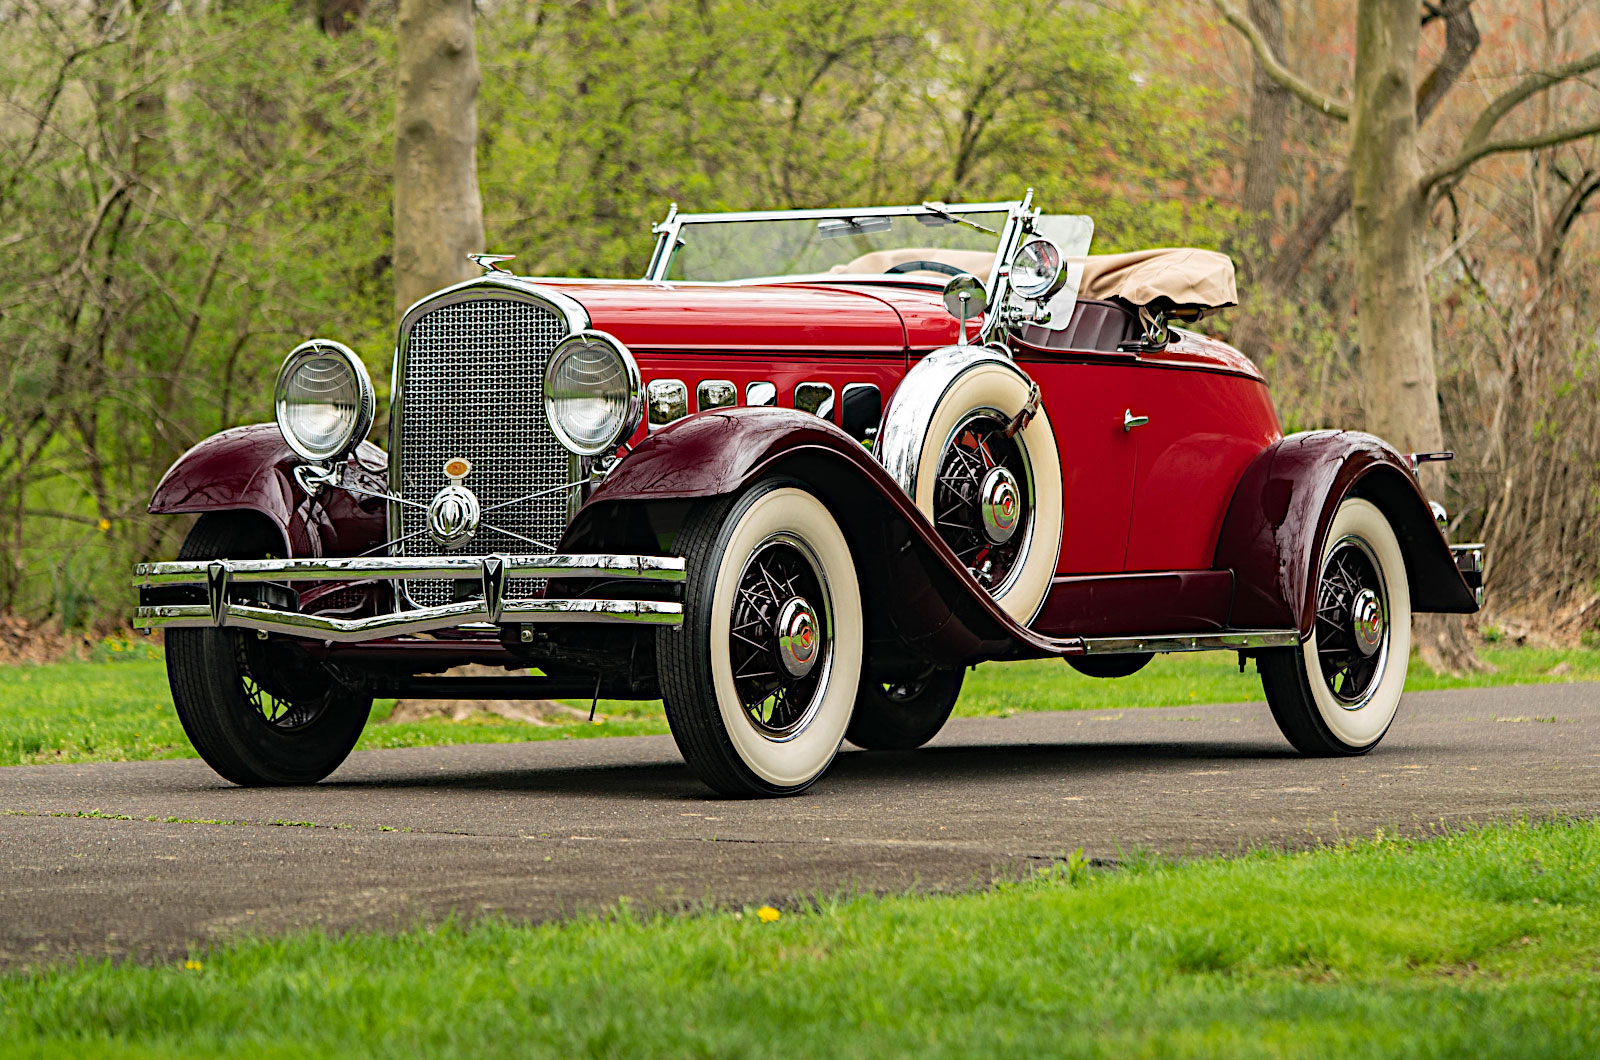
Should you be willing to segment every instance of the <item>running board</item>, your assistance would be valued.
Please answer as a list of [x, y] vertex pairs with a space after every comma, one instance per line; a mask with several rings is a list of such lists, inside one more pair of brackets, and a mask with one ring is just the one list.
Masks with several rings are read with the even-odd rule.
[[1295, 646], [1300, 642], [1299, 633], [1293, 630], [1256, 630], [1206, 634], [1168, 634], [1133, 637], [1083, 637], [1084, 655], [1097, 655], [1232, 650], [1242, 651]]

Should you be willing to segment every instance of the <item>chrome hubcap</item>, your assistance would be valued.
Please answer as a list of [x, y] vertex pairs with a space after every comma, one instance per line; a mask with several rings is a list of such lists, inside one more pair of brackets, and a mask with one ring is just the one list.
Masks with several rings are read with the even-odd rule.
[[997, 545], [1006, 543], [1016, 531], [1021, 513], [1021, 501], [1015, 477], [1008, 469], [1002, 466], [997, 466], [990, 469], [984, 477], [980, 491], [980, 507], [985, 534], [989, 541]]
[[997, 595], [1009, 588], [1028, 547], [1033, 504], [1032, 485], [1026, 453], [1017, 437], [1006, 437], [1008, 418], [993, 409], [981, 409], [968, 414], [952, 430], [943, 453], [932, 499], [934, 525], [956, 556], [991, 594]]
[[1390, 632], [1384, 579], [1376, 555], [1365, 541], [1351, 534], [1337, 541], [1330, 549], [1319, 579], [1316, 625], [1316, 655], [1326, 686], [1344, 709], [1357, 710], [1365, 706], [1377, 689], [1386, 667]]
[[441, 547], [452, 550], [459, 549], [471, 541], [479, 527], [481, 508], [477, 497], [471, 490], [457, 483], [452, 483], [439, 491], [429, 504], [427, 512], [427, 526], [430, 537]]
[[792, 676], [798, 678], [807, 676], [817, 662], [821, 640], [814, 611], [805, 599], [797, 596], [787, 601], [781, 610], [776, 626], [778, 655], [785, 670]]
[[809, 545], [792, 534], [779, 531], [756, 547], [742, 570], [732, 609], [729, 649], [734, 687], [750, 724], [764, 737], [777, 742], [792, 739], [808, 725], [824, 697], [831, 669], [830, 641], [832, 633], [829, 590], [820, 562]]
[[1351, 617], [1356, 645], [1362, 655], [1370, 657], [1382, 646], [1385, 622], [1381, 603], [1376, 593], [1370, 589], [1362, 589], [1357, 595], [1351, 606]]

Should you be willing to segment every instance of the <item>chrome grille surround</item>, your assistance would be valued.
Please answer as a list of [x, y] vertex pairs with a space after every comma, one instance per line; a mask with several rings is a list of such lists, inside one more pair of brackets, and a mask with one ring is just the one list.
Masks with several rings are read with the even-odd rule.
[[[571, 297], [507, 275], [492, 274], [445, 289], [414, 304], [402, 319], [394, 367], [390, 419], [389, 486], [400, 498], [425, 506], [446, 483], [442, 468], [447, 459], [466, 456], [474, 467], [466, 483], [485, 509], [580, 480], [579, 460], [560, 444], [546, 422], [543, 398], [543, 372], [554, 347], [570, 333], [589, 327], [588, 313]], [[485, 513], [481, 530], [461, 554], [473, 556], [553, 550], [582, 497], [575, 488]], [[424, 508], [389, 504], [390, 554], [402, 557], [430, 556], [439, 548], [426, 532]], [[413, 606], [440, 606], [453, 600], [453, 582], [432, 579], [403, 581], [403, 600]], [[511, 579], [507, 595], [530, 598], [542, 592], [543, 580]]]

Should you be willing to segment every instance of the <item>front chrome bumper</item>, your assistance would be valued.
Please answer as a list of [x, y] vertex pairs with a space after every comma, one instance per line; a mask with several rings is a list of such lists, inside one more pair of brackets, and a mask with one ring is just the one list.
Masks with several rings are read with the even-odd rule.
[[[133, 584], [142, 590], [182, 587], [204, 588], [207, 602], [138, 606], [132, 621], [134, 628], [149, 632], [156, 628], [211, 627], [243, 628], [337, 642], [358, 642], [401, 634], [426, 632], [472, 624], [639, 623], [676, 626], [682, 623], [682, 603], [670, 600], [583, 598], [506, 598], [505, 591], [509, 578], [573, 578], [680, 583], [686, 578], [685, 560], [677, 557], [601, 554], [527, 556], [498, 554], [484, 557], [458, 557], [165, 561], [135, 565]], [[233, 586], [268, 583], [349, 582], [394, 579], [452, 579], [479, 582], [483, 596], [452, 603], [356, 618], [338, 618], [228, 599]]]

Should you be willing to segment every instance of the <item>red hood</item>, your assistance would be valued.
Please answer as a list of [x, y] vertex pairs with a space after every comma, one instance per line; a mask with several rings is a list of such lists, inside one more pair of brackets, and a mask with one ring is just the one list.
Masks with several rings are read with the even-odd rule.
[[589, 313], [594, 328], [611, 333], [632, 348], [664, 350], [806, 350], [903, 351], [909, 345], [915, 349], [929, 349], [955, 341], [955, 323], [943, 308], [937, 291], [888, 286], [874, 287], [820, 284], [716, 285], [656, 283], [594, 283], [534, 280], [541, 285], [558, 289], [580, 302]]

